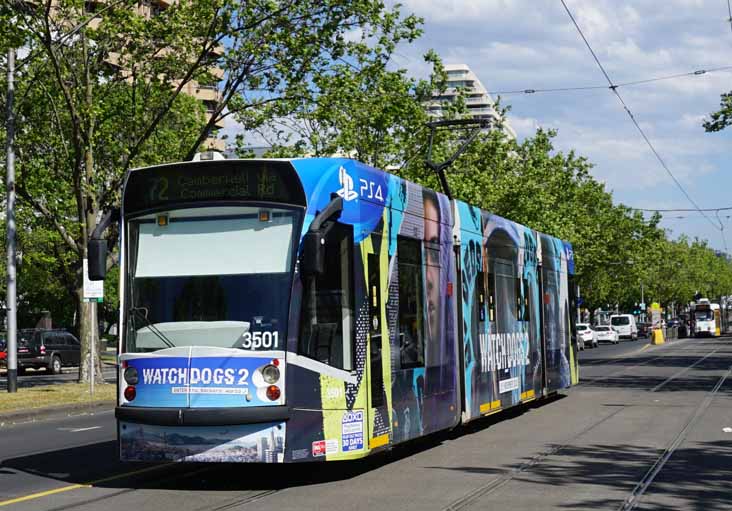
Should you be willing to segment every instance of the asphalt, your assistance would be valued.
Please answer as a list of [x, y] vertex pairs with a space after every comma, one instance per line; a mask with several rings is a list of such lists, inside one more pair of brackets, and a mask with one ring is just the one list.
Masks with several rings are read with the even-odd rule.
[[493, 416], [452, 432], [443, 433], [356, 463], [289, 465], [129, 465], [116, 461], [114, 418], [110, 412], [14, 426], [0, 430], [0, 507], [22, 510], [104, 510], [155, 509], [159, 511], [246, 509], [300, 510], [389, 509], [439, 510], [636, 509], [656, 511], [672, 509], [716, 511], [732, 507], [732, 493], [732, 338], [700, 340], [685, 339], [654, 347], [639, 341], [587, 350], [580, 355], [582, 383], [554, 399]]

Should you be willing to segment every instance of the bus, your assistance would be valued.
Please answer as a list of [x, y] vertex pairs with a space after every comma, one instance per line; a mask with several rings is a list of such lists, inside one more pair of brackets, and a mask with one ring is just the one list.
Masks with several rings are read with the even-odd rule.
[[708, 299], [703, 298], [692, 304], [691, 310], [693, 314], [693, 319], [694, 325], [693, 332], [695, 337], [708, 336], [716, 337], [721, 335], [721, 313], [719, 304], [715, 303], [711, 303]]
[[103, 232], [116, 221], [120, 235], [120, 329], [117, 418], [120, 459], [127, 461], [244, 462], [276, 463], [357, 459], [564, 390], [578, 381], [577, 345], [574, 341], [574, 252], [568, 243], [350, 159], [314, 158], [279, 160], [223, 160], [176, 163], [132, 170], [125, 178], [120, 210], [107, 213], [89, 240], [89, 275], [94, 280], [105, 278], [107, 247]]

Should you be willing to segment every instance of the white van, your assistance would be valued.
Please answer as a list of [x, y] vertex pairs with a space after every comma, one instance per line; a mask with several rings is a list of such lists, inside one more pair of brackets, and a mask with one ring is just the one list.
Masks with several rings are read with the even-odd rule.
[[610, 325], [618, 334], [619, 338], [624, 339], [630, 339], [634, 341], [638, 339], [638, 330], [635, 318], [632, 314], [620, 314], [618, 315], [612, 315], [610, 318]]

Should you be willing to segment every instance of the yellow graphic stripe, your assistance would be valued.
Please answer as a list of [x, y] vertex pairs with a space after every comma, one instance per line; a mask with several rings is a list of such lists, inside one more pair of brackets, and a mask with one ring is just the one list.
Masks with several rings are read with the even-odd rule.
[[386, 445], [389, 443], [389, 434], [385, 434], [375, 437], [370, 440], [370, 448], [372, 449]]
[[501, 408], [501, 404], [500, 400], [496, 400], [494, 401], [488, 402], [481, 405], [479, 409], [481, 414], [487, 413], [491, 411], [494, 411]]
[[522, 393], [521, 396], [521, 400], [527, 400], [534, 399], [535, 397], [535, 392], [533, 389]]

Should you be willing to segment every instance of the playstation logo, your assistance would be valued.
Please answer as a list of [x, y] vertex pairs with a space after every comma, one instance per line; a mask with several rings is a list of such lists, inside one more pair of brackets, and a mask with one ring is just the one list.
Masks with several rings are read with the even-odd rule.
[[342, 165], [339, 169], [339, 182], [342, 187], [336, 193], [346, 201], [350, 201], [355, 199], [358, 197], [358, 193], [354, 191], [354, 186], [353, 179], [347, 172], [345, 168]]

